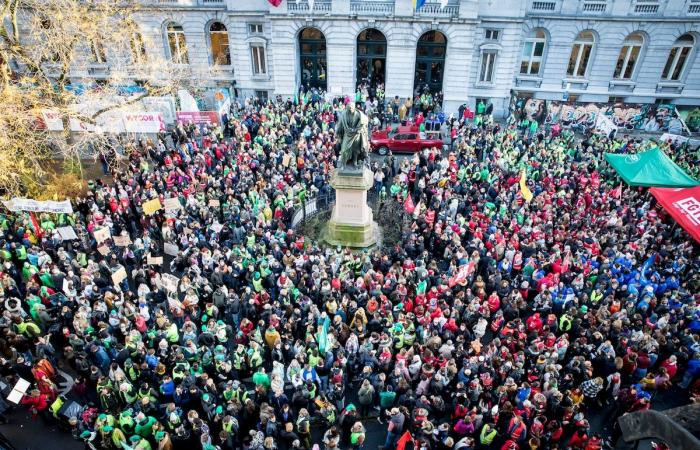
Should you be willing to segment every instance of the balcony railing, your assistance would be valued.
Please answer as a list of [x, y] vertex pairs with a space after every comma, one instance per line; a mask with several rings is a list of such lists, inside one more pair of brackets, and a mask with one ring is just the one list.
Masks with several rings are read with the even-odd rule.
[[556, 2], [552, 1], [534, 1], [531, 5], [531, 11], [540, 12], [554, 12], [556, 9]]
[[695, 4], [690, 4], [688, 7], [688, 14], [700, 14], [700, 3], [693, 3]]
[[297, 3], [295, 0], [289, 0], [288, 3], [288, 11], [296, 13], [330, 13], [332, 8], [330, 0], [317, 0], [313, 2], [313, 9], [307, 0], [303, 0]]
[[607, 3], [605, 2], [584, 2], [582, 10], [585, 12], [593, 13], [596, 12], [605, 12], [607, 8]]
[[449, 4], [443, 7], [440, 3], [430, 2], [426, 2], [420, 9], [416, 11], [416, 15], [422, 16], [439, 17], [454, 17], [458, 16], [459, 12], [459, 6], [455, 4]]
[[351, 1], [350, 6], [350, 12], [354, 14], [365, 15], [391, 15], [394, 13], [395, 1], [359, 1]]
[[659, 9], [659, 5], [657, 4], [636, 4], [634, 10], [635, 13], [646, 14], [653, 14], [657, 13]]

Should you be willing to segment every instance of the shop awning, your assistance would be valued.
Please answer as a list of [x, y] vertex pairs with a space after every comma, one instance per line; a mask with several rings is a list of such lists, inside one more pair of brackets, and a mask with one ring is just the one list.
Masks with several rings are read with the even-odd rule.
[[651, 188], [650, 192], [664, 208], [696, 241], [700, 243], [700, 186], [689, 188]]
[[699, 185], [700, 183], [687, 174], [665, 154], [660, 149], [656, 148], [648, 151], [636, 154], [622, 154], [606, 153], [605, 158], [628, 185], [635, 186], [680, 187], [690, 187]]

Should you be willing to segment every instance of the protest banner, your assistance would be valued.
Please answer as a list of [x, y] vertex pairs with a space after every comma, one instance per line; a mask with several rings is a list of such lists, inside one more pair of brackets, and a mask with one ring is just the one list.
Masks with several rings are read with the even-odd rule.
[[14, 198], [8, 201], [2, 201], [6, 208], [12, 212], [18, 212], [22, 211], [29, 212], [38, 212], [61, 213], [72, 214], [73, 212], [72, 206], [69, 200], [61, 201], [39, 201], [31, 199], [19, 198]]

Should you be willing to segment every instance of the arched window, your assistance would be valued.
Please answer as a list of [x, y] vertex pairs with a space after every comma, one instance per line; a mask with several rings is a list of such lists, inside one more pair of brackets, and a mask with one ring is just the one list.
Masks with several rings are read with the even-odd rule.
[[442, 83], [443, 79], [446, 54], [447, 39], [445, 35], [439, 31], [431, 30], [422, 35], [418, 42], [416, 52], [416, 63], [414, 83], [414, 90], [421, 90], [427, 87], [430, 92], [435, 93], [442, 91]]
[[386, 38], [379, 30], [373, 29], [366, 29], [359, 34], [357, 38], [357, 84], [366, 83], [375, 88], [377, 83], [384, 83], [385, 79], [386, 63], [386, 47], [387, 43]]
[[567, 75], [573, 77], [586, 77], [587, 70], [595, 41], [595, 37], [591, 31], [581, 31], [578, 35], [573, 45], [570, 57], [567, 71]]
[[686, 66], [690, 57], [695, 41], [694, 37], [689, 34], [684, 34], [677, 39], [670, 52], [662, 73], [662, 79], [669, 81], [680, 81], [683, 75]]
[[300, 59], [301, 77], [302, 83], [308, 87], [317, 87], [325, 90], [327, 86], [327, 71], [326, 48], [326, 42], [324, 34], [319, 30], [315, 28], [304, 28], [299, 35]]
[[181, 25], [172, 22], [167, 25], [166, 31], [169, 54], [172, 62], [176, 64], [188, 64], [189, 62], [187, 45], [184, 31]]
[[220, 22], [214, 22], [209, 26], [209, 31], [213, 65], [231, 65], [231, 59], [229, 49], [229, 38], [226, 26]]
[[640, 55], [644, 41], [643, 36], [639, 33], [632, 33], [626, 38], [620, 51], [614, 73], [613, 78], [627, 80], [632, 79], [635, 67]]
[[523, 48], [520, 69], [520, 74], [527, 75], [539, 76], [541, 70], [546, 44], [546, 35], [543, 29], [535, 29], [525, 41]]

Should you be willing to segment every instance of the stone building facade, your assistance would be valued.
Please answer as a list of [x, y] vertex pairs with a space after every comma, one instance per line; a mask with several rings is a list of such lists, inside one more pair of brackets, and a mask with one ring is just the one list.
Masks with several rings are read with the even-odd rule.
[[237, 95], [292, 96], [302, 83], [324, 87], [333, 94], [351, 94], [359, 81], [369, 74], [385, 81], [387, 98], [412, 96], [418, 86], [443, 91], [443, 108], [450, 113], [465, 103], [473, 106], [481, 97], [493, 103], [495, 115], [505, 115], [512, 92], [534, 98], [587, 102], [668, 103], [700, 106], [700, 0], [429, 0], [416, 12], [411, 0], [285, 0], [276, 8], [266, 0], [146, 0], [138, 19], [142, 31], [163, 47], [146, 49], [192, 67], [209, 68], [207, 80], [213, 87], [231, 87]]

